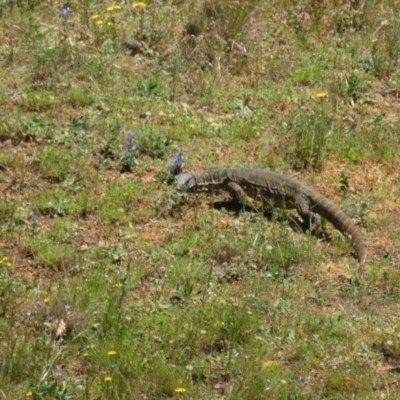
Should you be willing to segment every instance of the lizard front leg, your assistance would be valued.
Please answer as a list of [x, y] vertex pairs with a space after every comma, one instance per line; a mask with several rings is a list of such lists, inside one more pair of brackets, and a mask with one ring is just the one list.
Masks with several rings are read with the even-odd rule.
[[234, 182], [229, 182], [227, 186], [228, 186], [229, 193], [233, 201], [236, 205], [241, 207], [242, 209], [245, 208], [254, 212], [258, 212], [259, 208], [257, 205], [256, 199], [251, 196], [250, 196], [244, 191], [240, 185]]
[[214, 200], [214, 206], [218, 208], [223, 207], [233, 211], [238, 215], [248, 203], [247, 197], [241, 186], [233, 182], [229, 182], [224, 188], [219, 188], [218, 193], [218, 198]]
[[229, 182], [227, 186], [228, 186], [229, 190], [229, 194], [231, 195], [234, 201], [241, 205], [245, 205], [247, 196], [243, 190], [240, 185], [234, 182]]

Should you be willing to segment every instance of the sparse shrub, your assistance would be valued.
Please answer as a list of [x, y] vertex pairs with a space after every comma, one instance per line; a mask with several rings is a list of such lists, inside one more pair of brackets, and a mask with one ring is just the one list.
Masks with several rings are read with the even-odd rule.
[[[141, 156], [147, 156], [153, 159], [156, 158], [162, 158], [165, 154], [168, 148], [173, 144], [172, 140], [152, 131], [148, 134], [142, 132], [138, 134], [133, 132], [132, 130], [125, 130], [119, 123], [110, 130], [109, 134], [104, 136], [101, 140], [100, 145], [100, 153], [103, 159], [104, 158], [116, 159], [122, 172], [128, 172], [132, 171], [134, 166], [138, 165], [138, 158]], [[126, 132], [126, 138], [123, 143], [118, 146], [120, 136]]]
[[310, 237], [306, 240], [303, 238], [296, 239], [287, 232], [291, 229], [289, 223], [284, 221], [282, 224], [275, 229], [271, 229], [272, 235], [270, 242], [269, 259], [270, 265], [266, 275], [273, 279], [280, 280], [288, 279], [292, 278], [292, 271], [289, 270], [289, 267], [296, 264], [312, 264], [317, 256], [312, 250], [315, 244], [314, 238]]
[[32, 111], [41, 112], [49, 110], [53, 108], [55, 99], [53, 94], [47, 91], [40, 91], [36, 92], [32, 92], [28, 93], [28, 94], [24, 100], [23, 107], [27, 112]]
[[366, 133], [368, 138], [371, 156], [377, 160], [385, 161], [390, 163], [397, 160], [400, 149], [400, 124], [397, 122], [393, 124], [386, 119], [384, 114], [379, 114], [367, 122]]
[[[41, 379], [39, 383], [37, 384], [30, 390], [26, 394], [27, 398], [31, 397], [35, 400], [49, 399], [50, 398], [60, 400], [68, 400], [74, 397], [62, 383], [57, 381], [55, 378], [46, 376]], [[56, 368], [55, 367], [56, 373], [59, 373]]]
[[291, 110], [287, 126], [290, 141], [287, 155], [292, 165], [297, 168], [305, 168], [320, 169], [327, 150], [327, 138], [332, 134], [334, 127], [324, 98], [326, 94], [321, 94], [322, 98], [318, 99], [318, 104], [314, 104], [309, 109]]
[[73, 89], [69, 89], [65, 96], [66, 102], [66, 103], [76, 108], [85, 107], [87, 107], [91, 105], [95, 102], [95, 97], [93, 93], [87, 90], [85, 91]]
[[350, 100], [350, 102], [354, 104], [362, 95], [367, 92], [367, 86], [365, 82], [361, 76], [353, 72], [350, 75], [344, 78], [344, 88], [345, 94]]
[[311, 62], [297, 67], [290, 73], [295, 82], [300, 85], [312, 85], [318, 81], [322, 76], [322, 66]]
[[45, 117], [34, 112], [26, 112], [22, 114], [10, 113], [0, 117], [0, 141], [11, 139], [13, 144], [17, 144], [23, 141], [34, 141], [43, 138], [48, 131], [49, 124], [49, 120]]
[[121, 177], [121, 178], [113, 180], [106, 189], [103, 196], [98, 202], [98, 211], [97, 215], [104, 221], [109, 224], [117, 222], [122, 225], [142, 217], [141, 211], [134, 207], [135, 205], [138, 194], [143, 192], [143, 184], [137, 180], [126, 180]]
[[308, 45], [310, 39], [314, 34], [321, 36], [328, 31], [329, 34], [336, 33], [342, 35], [349, 31], [356, 31], [360, 30], [366, 25], [365, 21], [366, 17], [365, 6], [359, 1], [353, 1], [341, 0], [333, 2], [325, 1], [306, 0], [304, 1], [284, 1], [285, 7], [284, 8], [287, 22], [296, 34], [298, 39], [304, 46]]
[[241, 41], [245, 32], [247, 24], [252, 13], [257, 6], [262, 3], [260, 0], [251, 0], [243, 2], [239, 2], [234, 0], [218, 0], [216, 1], [209, 1], [203, 2], [201, 15], [202, 19], [207, 25], [206, 29], [211, 29], [212, 30], [226, 41]]
[[36, 152], [34, 161], [33, 165], [39, 170], [44, 178], [54, 182], [60, 182], [65, 180], [67, 176], [70, 172], [71, 162], [71, 157], [68, 152], [61, 148], [47, 146], [49, 147], [42, 147], [41, 150]]
[[100, 154], [102, 158], [102, 159], [113, 158], [114, 158], [115, 154], [114, 155], [115, 151], [113, 148], [120, 134], [122, 128], [120, 124], [114, 124], [116, 125], [112, 126], [108, 133], [107, 133], [101, 138], [100, 143]]
[[138, 85], [138, 92], [144, 96], [149, 97], [155, 96], [155, 97], [164, 95], [165, 90], [165, 86], [162, 80], [156, 77], [154, 77], [147, 79], [143, 79]]
[[68, 243], [60, 243], [57, 239], [44, 236], [35, 235], [29, 237], [26, 241], [24, 251], [34, 259], [37, 266], [43, 266], [54, 271], [69, 271], [78, 261], [78, 256], [75, 249]]
[[137, 147], [140, 154], [148, 156], [152, 158], [162, 158], [170, 147], [172, 146], [173, 142], [172, 140], [163, 136], [162, 134], [152, 131], [146, 135], [146, 133], [140, 134], [137, 138]]
[[374, 72], [377, 77], [382, 79], [389, 76], [398, 68], [400, 56], [400, 17], [396, 17], [389, 20], [384, 20], [377, 31], [376, 36], [372, 44], [371, 53], [373, 62]]
[[201, 2], [193, 8], [191, 20], [186, 24], [185, 31], [189, 37], [182, 42], [182, 52], [187, 59], [191, 59], [204, 68], [212, 64], [218, 64], [226, 61], [233, 64], [237, 68], [246, 66], [247, 55], [247, 51], [243, 43], [248, 29], [251, 24], [250, 20], [253, 12], [263, 3], [259, 0], [251, 0], [244, 2], [240, 2], [232, 0], [220, 0], [216, 1], [207, 1]]

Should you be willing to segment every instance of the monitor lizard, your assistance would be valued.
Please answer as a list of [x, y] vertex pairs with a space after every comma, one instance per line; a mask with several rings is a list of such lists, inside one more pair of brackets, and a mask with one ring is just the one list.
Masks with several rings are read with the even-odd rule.
[[320, 225], [320, 215], [334, 225], [341, 233], [350, 235], [361, 268], [366, 260], [366, 250], [363, 240], [359, 231], [348, 216], [335, 204], [329, 199], [297, 180], [289, 176], [268, 170], [245, 168], [228, 168], [226, 169], [214, 169], [182, 173], [176, 177], [177, 190], [189, 192], [226, 192], [234, 199], [240, 203], [244, 203], [246, 196], [256, 200], [261, 200], [266, 207], [276, 206], [280, 208], [296, 209], [305, 224], [313, 224]]

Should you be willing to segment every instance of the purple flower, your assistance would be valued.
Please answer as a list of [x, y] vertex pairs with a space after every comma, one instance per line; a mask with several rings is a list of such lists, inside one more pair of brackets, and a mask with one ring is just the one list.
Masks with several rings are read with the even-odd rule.
[[65, 16], [69, 16], [71, 15], [71, 11], [66, 7], [62, 7], [60, 10], [61, 13]]
[[65, 303], [64, 308], [67, 313], [67, 314], [71, 314], [71, 306], [70, 304], [66, 304]]
[[127, 153], [131, 152], [135, 152], [137, 150], [137, 146], [133, 144], [133, 142], [137, 135], [133, 132], [132, 131], [128, 131], [128, 133], [129, 133], [127, 142], [125, 144], [126, 150], [127, 148]]
[[32, 222], [34, 223], [32, 224], [38, 224], [39, 223], [39, 219], [35, 217], [35, 219], [34, 217]]
[[172, 173], [177, 173], [181, 172], [181, 166], [182, 168], [184, 161], [185, 163], [185, 158], [183, 155], [184, 151], [183, 148], [179, 148], [179, 153], [172, 157], [173, 164], [168, 166], [168, 170]]
[[137, 136], [138, 135], [131, 130], [128, 130], [129, 138], [131, 141], [135, 139]]
[[63, 366], [61, 364], [57, 364], [56, 367], [55, 376], [60, 377], [62, 374], [62, 370]]
[[178, 166], [179, 168], [182, 164], [182, 160], [183, 161], [180, 156], [181, 155], [176, 155], [173, 157], [173, 161], [174, 165]]

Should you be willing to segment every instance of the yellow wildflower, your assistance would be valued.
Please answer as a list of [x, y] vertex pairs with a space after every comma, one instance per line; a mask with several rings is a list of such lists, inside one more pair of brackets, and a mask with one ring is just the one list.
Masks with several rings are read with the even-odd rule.
[[27, 397], [29, 397], [33, 396], [33, 392], [32, 391], [28, 391], [26, 394]]
[[111, 11], [109, 12], [119, 10], [121, 9], [121, 6], [117, 5], [115, 6], [111, 6], [107, 7], [107, 11]]
[[275, 369], [280, 369], [282, 365], [281, 362], [273, 360], [267, 360], [262, 362], [262, 369], [266, 370]]
[[117, 352], [114, 350], [110, 350], [110, 352], [109, 350], [107, 354], [111, 356], [116, 354]]
[[182, 393], [186, 392], [186, 389], [182, 387], [179, 387], [175, 389], [175, 393]]
[[79, 39], [80, 38], [80, 34], [75, 33], [74, 35], [73, 33], [73, 37]]
[[320, 92], [316, 94], [317, 99], [318, 98], [322, 98], [326, 97], [326, 93], [324, 92]]
[[104, 379], [105, 382], [111, 382], [112, 381], [112, 377], [110, 376], [105, 376]]
[[119, 288], [122, 287], [122, 283], [119, 282], [115, 284], [114, 285], [115, 288]]
[[114, 25], [113, 22], [109, 21], [107, 23], [108, 26], [113, 26]]
[[84, 351], [82, 354], [83, 357], [88, 357], [90, 353], [88, 352], [90, 351]]
[[132, 4], [132, 8], [145, 8], [147, 5], [143, 2], [136, 2]]
[[100, 15], [98, 14], [96, 14], [91, 17], [92, 19], [96, 19], [100, 18]]
[[0, 261], [0, 265], [3, 264], [7, 266], [8, 267], [12, 266], [11, 265], [11, 263], [8, 258], [9, 257], [3, 257]]
[[50, 302], [50, 297], [47, 297], [43, 299], [43, 301], [46, 305], [47, 304]]
[[100, 21], [96, 21], [96, 24], [101, 25], [103, 24], [103, 21], [99, 20]]

